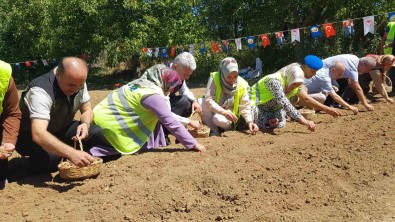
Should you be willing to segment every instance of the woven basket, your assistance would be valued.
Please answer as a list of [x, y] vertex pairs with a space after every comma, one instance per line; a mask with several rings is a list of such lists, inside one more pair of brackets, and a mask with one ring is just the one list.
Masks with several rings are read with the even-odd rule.
[[[196, 130], [188, 125], [186, 127], [189, 133], [195, 138], [205, 138], [209, 137], [210, 132], [210, 128], [202, 123], [203, 119], [203, 116], [199, 113], [200, 122], [201, 126], [199, 130]], [[193, 111], [190, 116], [190, 119], [195, 113], [195, 111]]]
[[195, 129], [189, 126], [187, 126], [187, 129], [190, 134], [195, 138], [204, 138], [209, 137], [210, 129], [208, 126], [202, 124], [201, 128], [199, 130], [195, 130]]
[[[59, 174], [62, 179], [69, 180], [80, 180], [92, 177], [98, 175], [100, 172], [100, 168], [103, 162], [102, 158], [94, 157], [94, 162], [89, 165], [84, 167], [80, 167], [76, 166], [71, 162], [68, 160], [64, 160], [63, 157], [61, 162], [58, 166]], [[78, 138], [79, 142], [80, 149], [82, 152], [82, 144], [80, 140]], [[74, 147], [76, 148], [76, 140], [74, 143]]]
[[304, 118], [305, 118], [309, 120], [312, 120], [314, 118], [315, 114], [315, 110], [305, 109], [301, 109], [299, 110], [301, 114]]

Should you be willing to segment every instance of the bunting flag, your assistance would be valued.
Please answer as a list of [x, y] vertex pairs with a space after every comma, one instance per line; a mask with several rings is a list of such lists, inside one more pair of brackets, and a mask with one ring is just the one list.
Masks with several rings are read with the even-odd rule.
[[370, 33], [374, 34], [374, 16], [366, 16], [368, 17], [363, 17], [364, 29], [364, 35], [367, 35], [370, 31]]
[[388, 21], [391, 22], [395, 22], [395, 12], [392, 12], [388, 13]]
[[147, 52], [147, 48], [144, 47], [142, 50], [145, 54]]
[[277, 41], [277, 45], [280, 46], [284, 43], [284, 33], [282, 32], [276, 32], [275, 35]]
[[211, 42], [211, 46], [212, 52], [217, 53], [220, 51], [219, 47], [216, 41], [212, 41], [214, 42]]
[[300, 33], [299, 29], [292, 29], [291, 32], [291, 41], [292, 43], [296, 41], [300, 42]]
[[200, 49], [199, 49], [201, 54], [205, 54], [206, 52], [206, 50], [205, 43], [201, 43], [200, 45]]
[[309, 28], [311, 32], [311, 34], [313, 38], [317, 38], [322, 36], [322, 33], [320, 29], [317, 25], [313, 25], [315, 26], [310, 26]]
[[263, 47], [266, 48], [269, 44], [270, 46], [270, 40], [267, 34], [261, 34], [260, 36], [262, 43]]
[[170, 49], [170, 57], [174, 58], [175, 57], [176, 47], [174, 46], [173, 45]]
[[48, 64], [47, 60], [43, 59], [45, 60], [42, 60], [44, 66], [48, 66]]
[[323, 24], [323, 25], [325, 32], [326, 38], [328, 38], [332, 36], [336, 36], [336, 32], [331, 23], [326, 23], [328, 24]]
[[15, 63], [16, 68], [19, 70], [21, 68], [19, 63]]
[[159, 55], [159, 47], [156, 47], [155, 50], [155, 57], [158, 57]]
[[166, 58], [167, 56], [167, 51], [166, 47], [163, 47], [161, 51], [161, 56], [162, 58]]
[[191, 44], [189, 46], [189, 54], [190, 52], [193, 56], [194, 54], [194, 46], [195, 45]]
[[229, 47], [229, 41], [227, 40], [223, 40], [221, 41], [223, 52], [229, 52], [230, 48]]
[[27, 67], [31, 67], [32, 66], [30, 62], [29, 61], [25, 61], [26, 68]]
[[354, 24], [352, 19], [348, 19], [343, 21], [343, 25], [344, 35], [347, 36], [351, 35], [355, 35], [355, 33]]
[[146, 52], [147, 56], [152, 57], [152, 52], [153, 52], [152, 48], [148, 48], [147, 53]]
[[235, 41], [237, 51], [241, 50], [242, 49], [241, 38], [236, 38]]
[[254, 40], [254, 37], [252, 36], [248, 36], [247, 38], [246, 36], [247, 42], [247, 46], [249, 49], [253, 49], [256, 48], [256, 44]]

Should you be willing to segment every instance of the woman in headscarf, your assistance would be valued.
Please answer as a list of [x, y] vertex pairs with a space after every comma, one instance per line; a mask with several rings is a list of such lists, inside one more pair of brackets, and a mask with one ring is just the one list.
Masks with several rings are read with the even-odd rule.
[[[94, 108], [94, 122], [102, 128], [107, 139], [113, 146], [119, 154], [131, 154], [136, 152], [143, 148], [153, 148], [161, 146], [166, 146], [166, 142], [160, 122], [188, 149], [194, 149], [198, 151], [205, 151], [205, 146], [196, 141], [170, 110], [170, 104], [165, 96], [169, 94], [182, 83], [183, 79], [178, 74], [175, 70], [164, 66], [154, 66], [151, 71], [139, 78], [115, 90]], [[107, 150], [104, 155], [114, 154], [115, 153]]]
[[245, 123], [248, 125], [248, 128], [252, 134], [256, 133], [259, 129], [257, 125], [253, 121], [248, 92], [249, 87], [247, 82], [238, 75], [238, 65], [235, 59], [231, 57], [227, 57], [220, 62], [218, 71], [211, 73], [208, 82], [204, 97], [199, 101], [202, 103], [203, 119], [204, 123], [210, 128], [210, 136], [215, 136], [220, 135], [222, 131], [235, 129], [237, 125]]
[[299, 87], [304, 83], [305, 71], [313, 74], [308, 76], [310, 77], [315, 74], [316, 71], [322, 67], [322, 61], [316, 56], [309, 55], [305, 59], [306, 64], [293, 63], [281, 69], [275, 73], [264, 77], [251, 87], [250, 92], [251, 103], [253, 112], [254, 120], [258, 125], [258, 127], [265, 129], [272, 128], [281, 128], [285, 127], [286, 121], [286, 114], [301, 124], [305, 126], [311, 131], [315, 131], [315, 126], [314, 122], [305, 119], [295, 107], [291, 104], [290, 99], [296, 96], [300, 89]]

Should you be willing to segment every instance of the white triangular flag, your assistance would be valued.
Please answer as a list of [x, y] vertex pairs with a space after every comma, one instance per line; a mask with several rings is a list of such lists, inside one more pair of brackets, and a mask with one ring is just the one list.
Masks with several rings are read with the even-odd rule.
[[194, 55], [194, 46], [195, 45], [191, 44], [189, 46], [189, 52], [190, 54]]
[[374, 34], [374, 16], [366, 16], [368, 17], [363, 17], [364, 27], [364, 35], [367, 35], [370, 31], [370, 33]]
[[235, 42], [237, 51], [242, 49], [241, 38], [237, 38], [236, 40], [235, 38]]
[[300, 33], [299, 29], [292, 29], [291, 32], [291, 42], [297, 41], [300, 42]]
[[42, 61], [44, 66], [48, 66], [48, 64], [47, 60], [43, 59]]

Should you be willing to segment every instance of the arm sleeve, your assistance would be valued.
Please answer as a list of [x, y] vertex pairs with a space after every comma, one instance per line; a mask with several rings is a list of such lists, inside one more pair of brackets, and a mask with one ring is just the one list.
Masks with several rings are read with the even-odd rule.
[[253, 122], [252, 114], [251, 109], [249, 97], [248, 90], [246, 90], [244, 94], [241, 98], [239, 103], [239, 107], [240, 113], [243, 117], [247, 123], [252, 122]]
[[157, 116], [159, 120], [183, 145], [188, 149], [192, 149], [197, 142], [190, 134], [186, 129], [177, 119], [170, 110], [167, 103], [165, 98], [160, 95], [155, 94], [145, 97], [142, 101], [142, 106], [151, 111]]
[[30, 118], [34, 118], [50, 120], [50, 112], [53, 102], [51, 98], [47, 92], [43, 89], [39, 87], [32, 87], [26, 94], [24, 98], [24, 101], [29, 110], [30, 114]]
[[186, 84], [185, 80], [184, 80], [182, 85], [179, 90], [180, 95], [186, 95], [189, 100], [190, 101], [192, 102], [196, 100], [196, 98], [192, 92], [190, 90]]
[[222, 111], [223, 109], [222, 107], [215, 102], [216, 85], [215, 84], [212, 77], [210, 77], [208, 82], [205, 94], [205, 102], [208, 107], [209, 107], [210, 111], [214, 113], [218, 113]]
[[84, 85], [83, 94], [81, 100], [81, 104], [82, 104], [86, 103], [90, 101], [90, 98], [87, 87], [87, 86], [86, 82]]
[[19, 102], [17, 89], [13, 78], [11, 76], [8, 89], [5, 95], [2, 106], [3, 106], [3, 111], [1, 115], [3, 132], [2, 130], [2, 142], [16, 144], [20, 126], [21, 113], [18, 102]]
[[287, 115], [296, 120], [300, 120], [301, 116], [300, 112], [294, 107], [292, 105], [284, 93], [284, 91], [283, 87], [281, 83], [278, 79], [271, 79], [266, 82], [265, 81], [265, 85], [270, 92], [271, 92], [274, 97], [274, 99], [278, 105], [279, 104], [284, 109], [287, 114]]

